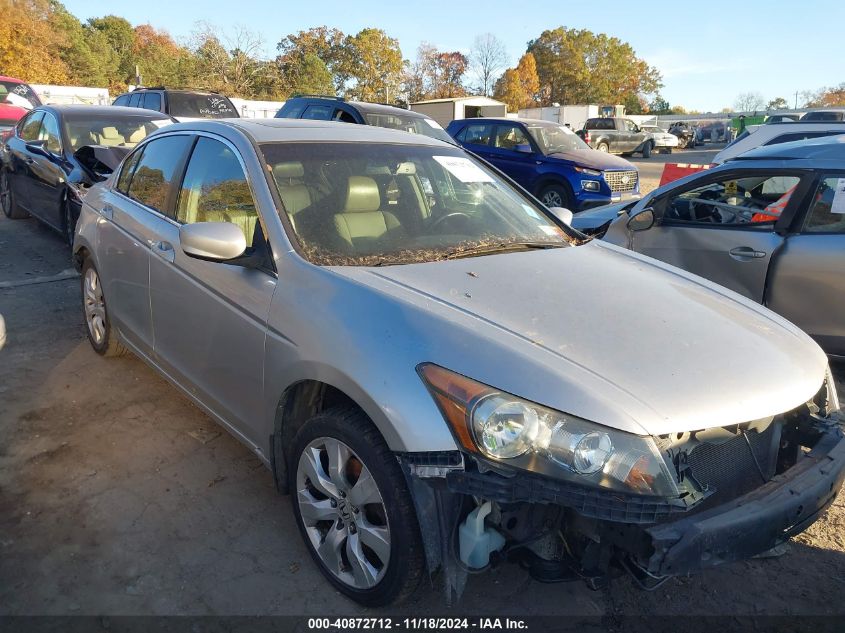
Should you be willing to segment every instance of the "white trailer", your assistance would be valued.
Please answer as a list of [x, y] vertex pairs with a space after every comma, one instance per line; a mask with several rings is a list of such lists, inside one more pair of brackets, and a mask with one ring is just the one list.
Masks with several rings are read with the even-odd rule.
[[507, 117], [507, 104], [487, 97], [475, 96], [426, 100], [409, 104], [410, 110], [427, 115], [444, 127], [454, 120], [478, 117]]
[[600, 109], [598, 105], [574, 105], [519, 109], [519, 118], [530, 119], [537, 119], [555, 122], [567, 125], [573, 130], [577, 130], [582, 128], [587, 119], [600, 116]]

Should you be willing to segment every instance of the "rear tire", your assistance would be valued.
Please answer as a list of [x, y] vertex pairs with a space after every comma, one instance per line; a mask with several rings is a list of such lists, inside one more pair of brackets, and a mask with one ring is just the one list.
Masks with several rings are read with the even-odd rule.
[[312, 557], [326, 578], [335, 588], [354, 601], [369, 607], [398, 603], [408, 598], [418, 587], [426, 567], [418, 519], [399, 464], [379, 432], [362, 411], [350, 405], [326, 410], [308, 420], [295, 437], [288, 464], [292, 506], [298, 527]]
[[29, 213], [20, 209], [15, 200], [8, 179], [8, 174], [6, 169], [0, 169], [0, 205], [5, 216], [10, 219], [24, 219], [29, 217]]
[[549, 208], [554, 207], [562, 207], [574, 212], [576, 211], [574, 197], [568, 186], [560, 183], [553, 183], [542, 188], [537, 196], [545, 206]]
[[596, 150], [606, 153], [610, 152], [609, 151], [609, 147], [608, 143], [604, 142], [600, 142], [596, 147]]
[[95, 352], [105, 357], [118, 357], [126, 354], [127, 350], [120, 342], [110, 322], [101, 283], [98, 272], [90, 259], [85, 259], [82, 270], [82, 300], [88, 338]]
[[642, 157], [645, 158], [650, 158], [652, 150], [652, 144], [651, 142], [647, 142], [644, 146], [642, 150]]
[[65, 240], [68, 246], [72, 248], [74, 242], [76, 222], [74, 221], [72, 211], [69, 203], [66, 200], [63, 206], [63, 231]]

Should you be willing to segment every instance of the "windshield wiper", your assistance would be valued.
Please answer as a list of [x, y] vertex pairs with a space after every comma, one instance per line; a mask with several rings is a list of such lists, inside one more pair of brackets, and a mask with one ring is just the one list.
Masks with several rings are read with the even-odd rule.
[[456, 249], [446, 254], [444, 259], [456, 259], [497, 252], [501, 252], [539, 249], [537, 250], [560, 248], [567, 244], [563, 242], [503, 242], [483, 245], [461, 249]]

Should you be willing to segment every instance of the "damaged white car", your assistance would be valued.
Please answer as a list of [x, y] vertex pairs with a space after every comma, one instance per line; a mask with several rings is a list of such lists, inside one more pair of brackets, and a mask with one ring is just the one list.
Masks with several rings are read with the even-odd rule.
[[468, 572], [514, 560], [542, 581], [582, 577], [594, 588], [625, 572], [648, 588], [668, 577], [759, 554], [804, 529], [832, 502], [843, 480], [845, 445], [836, 416], [837, 398], [825, 355], [812, 340], [788, 322], [749, 300], [678, 269], [599, 241], [583, 243], [564, 210], [550, 211], [502, 176], [460, 149], [427, 137], [378, 128], [324, 122], [244, 120], [177, 124], [145, 138], [106, 182], [93, 186], [85, 198], [73, 250], [82, 275], [83, 308], [92, 347], [106, 357], [130, 350], [156, 368], [265, 461], [281, 491], [290, 493], [299, 528], [314, 560], [334, 587], [365, 605], [385, 604], [409, 596], [426, 574], [440, 573], [449, 593], [460, 593]]

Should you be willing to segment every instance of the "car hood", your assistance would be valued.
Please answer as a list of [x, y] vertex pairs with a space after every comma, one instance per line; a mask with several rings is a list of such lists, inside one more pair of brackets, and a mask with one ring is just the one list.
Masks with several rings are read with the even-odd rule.
[[583, 246], [428, 263], [372, 268], [339, 267], [332, 270], [403, 302], [402, 323], [381, 323], [384, 344], [416, 349], [417, 362], [434, 362], [485, 383], [550, 407], [628, 432], [657, 435], [742, 423], [788, 411], [810, 399], [823, 384], [828, 360], [819, 347], [799, 329], [768, 310], [710, 282], [651, 259], [595, 240]]
[[573, 228], [582, 231], [586, 230], [588, 231], [593, 230], [608, 222], [617, 218], [622, 211], [636, 202], [629, 201], [605, 205], [575, 214], [571, 224]]
[[591, 149], [578, 149], [554, 153], [547, 156], [547, 158], [564, 161], [588, 168], [602, 171], [607, 170], [631, 170], [636, 169], [634, 165], [625, 159], [615, 155]]

